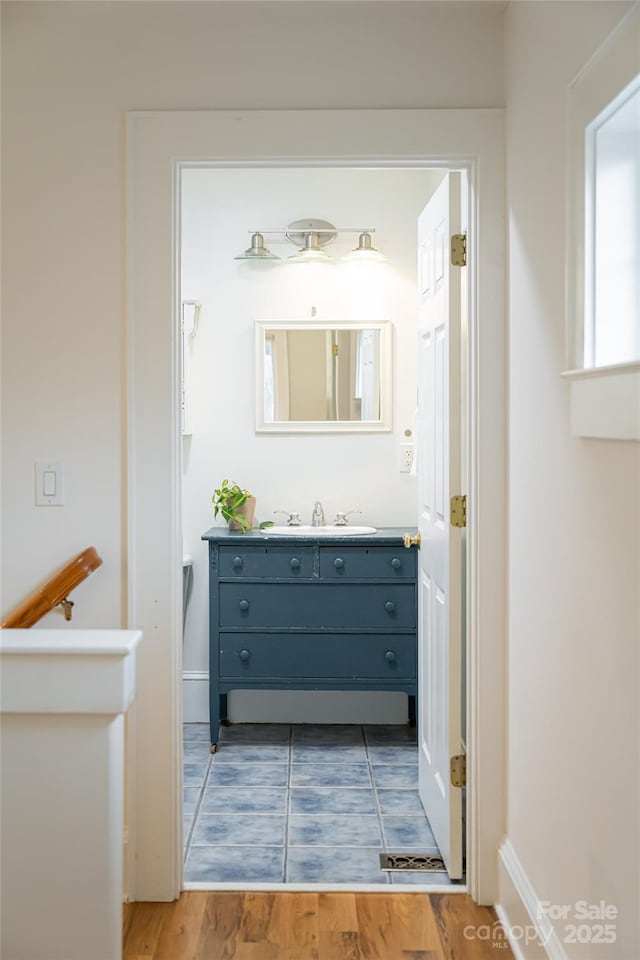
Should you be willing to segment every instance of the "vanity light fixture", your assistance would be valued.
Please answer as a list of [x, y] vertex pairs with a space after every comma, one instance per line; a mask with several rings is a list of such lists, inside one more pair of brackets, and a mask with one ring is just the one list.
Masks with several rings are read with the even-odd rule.
[[297, 252], [287, 257], [287, 262], [297, 263], [322, 262], [330, 262], [334, 259], [323, 248], [335, 240], [340, 233], [358, 234], [358, 246], [342, 259], [350, 261], [368, 260], [383, 261], [387, 258], [373, 246], [371, 235], [375, 232], [375, 228], [339, 228], [327, 221], [316, 219], [305, 219], [292, 222], [286, 228], [251, 230], [251, 246], [235, 258], [239, 260], [280, 260], [281, 258], [271, 253], [264, 243], [264, 235], [272, 235], [276, 242], [288, 241], [299, 248]]
[[237, 260], [269, 260], [276, 261], [281, 259], [278, 255], [274, 254], [265, 246], [263, 234], [259, 232], [252, 232], [250, 247], [245, 250], [234, 258]]
[[387, 258], [378, 249], [373, 246], [370, 231], [363, 231], [359, 236], [357, 246], [347, 255], [343, 259], [348, 262], [365, 261], [385, 262]]
[[298, 246], [302, 245], [298, 251], [287, 258], [288, 262], [329, 262], [333, 259], [323, 248], [337, 237], [337, 230], [330, 222], [316, 219], [296, 220], [287, 226], [284, 236], [286, 240]]

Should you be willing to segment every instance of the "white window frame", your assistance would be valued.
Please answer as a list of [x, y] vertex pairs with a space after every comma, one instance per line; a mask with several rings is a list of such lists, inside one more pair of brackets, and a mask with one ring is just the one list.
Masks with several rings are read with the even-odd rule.
[[569, 86], [568, 96], [567, 193], [568, 202], [566, 248], [567, 283], [566, 322], [566, 369], [561, 375], [570, 382], [572, 433], [577, 436], [624, 440], [640, 440], [640, 361], [598, 367], [585, 365], [585, 341], [591, 321], [588, 308], [588, 273], [585, 259], [593, 247], [589, 235], [591, 229], [586, 201], [586, 189], [589, 173], [588, 128], [636, 77], [639, 69], [638, 54], [640, 47], [640, 6], [635, 5]]

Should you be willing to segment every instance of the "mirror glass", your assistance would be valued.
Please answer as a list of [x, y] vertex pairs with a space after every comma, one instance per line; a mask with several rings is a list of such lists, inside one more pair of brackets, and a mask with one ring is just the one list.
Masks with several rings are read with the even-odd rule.
[[258, 432], [369, 432], [390, 430], [390, 324], [340, 321], [258, 321], [256, 325], [256, 428]]

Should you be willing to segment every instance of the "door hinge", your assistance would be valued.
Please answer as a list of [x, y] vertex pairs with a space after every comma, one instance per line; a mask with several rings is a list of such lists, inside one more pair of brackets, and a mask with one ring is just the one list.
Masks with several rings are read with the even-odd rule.
[[459, 495], [451, 497], [450, 512], [450, 521], [452, 526], [462, 528], [466, 527], [466, 495]]
[[332, 356], [336, 358], [339, 354], [339, 349], [338, 344], [333, 344], [332, 347]]
[[453, 234], [451, 237], [451, 265], [462, 267], [467, 265], [466, 234], [463, 233], [459, 234]]
[[451, 785], [457, 787], [466, 787], [466, 754], [462, 754], [451, 757], [450, 762], [450, 777]]

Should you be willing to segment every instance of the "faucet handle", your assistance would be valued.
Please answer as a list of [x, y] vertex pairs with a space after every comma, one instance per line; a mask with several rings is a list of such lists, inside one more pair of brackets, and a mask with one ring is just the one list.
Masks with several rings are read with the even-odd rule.
[[335, 526], [344, 526], [348, 525], [347, 517], [353, 514], [360, 514], [363, 512], [360, 510], [355, 509], [345, 512], [337, 512], [336, 517], [334, 523]]
[[286, 510], [273, 510], [274, 514], [281, 514], [287, 516], [286, 526], [300, 526], [301, 524], [299, 513], [295, 512], [290, 512]]

